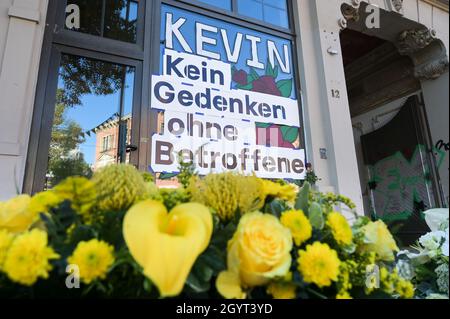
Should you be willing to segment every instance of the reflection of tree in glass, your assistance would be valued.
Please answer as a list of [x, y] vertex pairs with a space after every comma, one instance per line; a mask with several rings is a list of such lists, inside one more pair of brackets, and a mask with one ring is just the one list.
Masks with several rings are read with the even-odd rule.
[[94, 35], [101, 36], [118, 40], [130, 42], [136, 42], [137, 16], [137, 12], [138, 2], [134, 0], [69, 0], [67, 4], [76, 4], [80, 9], [80, 27], [77, 31]]
[[77, 148], [86, 140], [81, 136], [82, 130], [81, 126], [77, 123], [71, 120], [66, 119], [65, 114], [67, 105], [62, 102], [64, 94], [63, 90], [59, 89], [56, 96], [57, 102], [55, 108], [55, 112], [50, 145], [48, 171], [53, 175], [51, 184], [55, 184], [70, 176], [83, 176], [90, 177], [92, 173], [91, 169], [84, 159], [83, 155]]
[[[81, 105], [81, 96], [86, 94], [101, 95], [107, 95], [116, 93], [122, 88], [127, 68], [123, 66], [71, 55], [63, 55], [59, 72], [59, 79], [64, 82], [64, 90], [60, 101], [67, 106]], [[133, 71], [129, 67], [128, 72]]]
[[104, 36], [110, 38], [130, 42], [136, 42], [137, 16], [133, 18], [133, 14], [129, 11], [134, 11], [131, 6], [136, 6], [136, 13], [138, 5], [136, 1], [124, 0], [116, 0], [106, 7], [105, 21]]

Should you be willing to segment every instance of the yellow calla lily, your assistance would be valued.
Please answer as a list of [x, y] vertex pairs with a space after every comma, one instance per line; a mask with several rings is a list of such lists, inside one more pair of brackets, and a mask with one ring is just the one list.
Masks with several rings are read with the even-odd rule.
[[144, 273], [158, 287], [162, 297], [177, 296], [182, 290], [185, 282], [196, 259], [207, 247], [212, 234], [212, 217], [208, 209], [202, 205], [193, 203], [178, 205], [169, 214], [162, 203], [156, 201], [148, 200], [133, 206], [126, 214], [123, 225], [124, 238], [133, 257], [143, 268]]

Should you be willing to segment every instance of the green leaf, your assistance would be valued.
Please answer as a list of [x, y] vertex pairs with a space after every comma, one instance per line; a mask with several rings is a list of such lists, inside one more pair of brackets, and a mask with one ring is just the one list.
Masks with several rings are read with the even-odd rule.
[[283, 139], [288, 142], [293, 143], [298, 139], [299, 133], [299, 129], [295, 127], [283, 126], [282, 125], [281, 130]]
[[309, 214], [309, 202], [308, 204], [309, 199], [309, 195], [311, 187], [309, 183], [305, 182], [303, 186], [300, 190], [298, 194], [295, 206], [296, 209], [301, 210], [307, 215]]
[[179, 175], [179, 173], [161, 173], [159, 177], [159, 179], [163, 180], [167, 180], [175, 177]]
[[274, 77], [274, 70], [272, 64], [271, 65], [270, 61], [268, 57], [266, 64], [266, 66], [265, 75], [268, 76]]
[[196, 274], [192, 271], [189, 275], [186, 282], [186, 285], [191, 288], [194, 292], [199, 293], [201, 293], [209, 290], [210, 289], [210, 285], [209, 281], [204, 282], [199, 279]]
[[250, 81], [250, 83], [246, 85], [239, 85], [237, 86], [238, 88], [239, 89], [251, 91], [253, 89], [253, 85]]
[[276, 79], [278, 77], [279, 71], [279, 67], [277, 66], [275, 66], [273, 73], [273, 77]]
[[325, 225], [324, 216], [322, 209], [319, 203], [313, 202], [310, 207], [309, 210], [309, 218], [310, 222], [313, 227], [313, 228], [321, 230], [324, 226]]
[[272, 126], [272, 124], [268, 123], [258, 123], [257, 121], [256, 126], [258, 128], [264, 128], [264, 129], [268, 128]]
[[204, 254], [203, 254], [199, 257], [199, 261], [200, 260], [206, 264], [217, 274], [221, 271], [225, 270], [226, 268], [226, 251], [219, 250], [217, 247], [211, 245]]
[[146, 292], [151, 293], [152, 291], [153, 284], [152, 283], [148, 278], [145, 278], [144, 280], [143, 287]]
[[252, 68], [250, 68], [250, 74], [248, 76], [248, 83], [250, 83], [254, 81], [259, 79], [260, 77], [258, 73]]
[[292, 79], [287, 79], [285, 80], [281, 80], [277, 82], [277, 87], [280, 91], [283, 97], [289, 98], [291, 95], [293, 86], [293, 82]]

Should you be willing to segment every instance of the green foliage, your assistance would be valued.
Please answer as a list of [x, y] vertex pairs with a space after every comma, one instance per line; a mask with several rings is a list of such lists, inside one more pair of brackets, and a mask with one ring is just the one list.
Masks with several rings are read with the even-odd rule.
[[307, 181], [300, 190], [298, 194], [295, 206], [296, 209], [303, 210], [303, 211], [307, 216], [309, 213], [309, 198], [311, 187], [310, 185]]
[[178, 182], [185, 188], [187, 188], [189, 184], [192, 177], [197, 175], [195, 168], [195, 166], [192, 161], [188, 162], [184, 161], [184, 160], [180, 151], [180, 153], [178, 159], [179, 169], [179, 173], [177, 176]]

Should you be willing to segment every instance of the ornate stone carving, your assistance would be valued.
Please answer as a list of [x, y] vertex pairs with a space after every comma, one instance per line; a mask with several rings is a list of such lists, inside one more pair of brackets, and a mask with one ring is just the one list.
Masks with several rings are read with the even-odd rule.
[[343, 17], [339, 19], [338, 23], [341, 29], [345, 29], [348, 27], [348, 23], [349, 21], [358, 22], [360, 19], [360, 15], [359, 10], [361, 2], [361, 0], [352, 0], [351, 5], [346, 3], [343, 3], [341, 7], [341, 12]]
[[401, 55], [411, 55], [417, 52], [431, 44], [435, 39], [436, 34], [434, 30], [424, 29], [420, 29], [416, 30], [406, 30], [401, 33], [398, 39], [397, 44], [398, 50]]
[[443, 74], [448, 71], [449, 66], [449, 62], [447, 58], [445, 57], [440, 59], [426, 63], [418, 67], [416, 67], [415, 74], [416, 77], [422, 80], [431, 80], [435, 79], [439, 77]]
[[359, 10], [359, 4], [352, 5], [344, 4], [343, 4], [341, 8], [342, 14], [346, 21], [359, 21], [360, 17]]
[[401, 12], [403, 12], [403, 0], [390, 0], [391, 3], [393, 8], [396, 11], [400, 13]]

